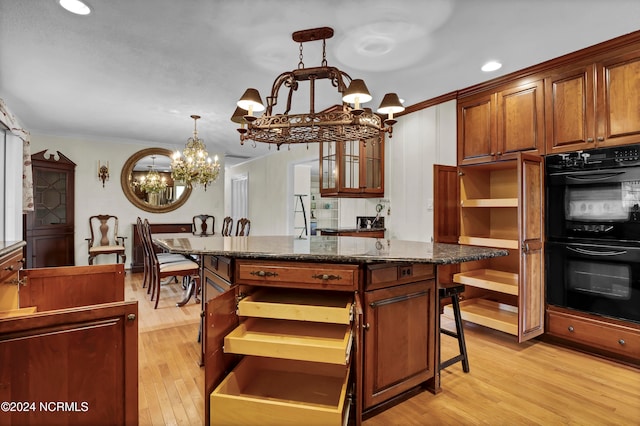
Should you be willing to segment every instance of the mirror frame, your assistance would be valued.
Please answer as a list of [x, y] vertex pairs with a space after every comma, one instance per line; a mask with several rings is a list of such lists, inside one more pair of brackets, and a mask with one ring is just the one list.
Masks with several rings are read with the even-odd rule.
[[137, 197], [132, 187], [132, 178], [133, 170], [137, 162], [148, 156], [155, 155], [162, 155], [171, 158], [174, 153], [168, 149], [162, 148], [148, 148], [134, 153], [125, 163], [121, 172], [121, 187], [127, 199], [137, 207], [147, 212], [156, 213], [163, 213], [173, 211], [184, 205], [191, 195], [192, 189], [191, 185], [187, 184], [184, 191], [179, 199], [172, 203], [164, 206], [154, 206]]

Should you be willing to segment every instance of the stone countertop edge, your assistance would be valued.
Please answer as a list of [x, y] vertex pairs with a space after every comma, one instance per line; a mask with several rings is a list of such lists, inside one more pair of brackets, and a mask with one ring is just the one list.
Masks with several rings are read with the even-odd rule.
[[[311, 250], [303, 245], [310, 240], [301, 240], [291, 236], [259, 237], [186, 237], [175, 234], [158, 234], [153, 237], [155, 243], [166, 250], [175, 253], [225, 256], [240, 259], [297, 261], [348, 263], [411, 263], [452, 264], [504, 256], [509, 254], [508, 250], [502, 249], [451, 244], [349, 237], [310, 237], [318, 245]], [[326, 248], [323, 244], [336, 243], [340, 242], [338, 249]], [[301, 247], [294, 247], [296, 240]]]
[[27, 242], [23, 241], [0, 241], [0, 256], [3, 256], [17, 249], [25, 246]]

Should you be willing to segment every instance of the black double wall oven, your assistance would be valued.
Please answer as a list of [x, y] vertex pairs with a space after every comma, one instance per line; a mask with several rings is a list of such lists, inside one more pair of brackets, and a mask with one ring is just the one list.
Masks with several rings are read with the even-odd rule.
[[622, 147], [606, 148], [548, 156], [545, 161], [546, 179], [546, 240], [545, 244], [546, 260], [546, 283], [547, 303], [553, 305], [628, 321], [640, 322], [640, 144]]

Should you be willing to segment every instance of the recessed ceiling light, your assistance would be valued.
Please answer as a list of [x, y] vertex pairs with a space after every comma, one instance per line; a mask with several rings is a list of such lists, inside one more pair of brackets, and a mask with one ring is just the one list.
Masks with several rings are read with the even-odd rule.
[[496, 61], [490, 61], [486, 63], [481, 67], [482, 71], [487, 72], [495, 71], [501, 68], [502, 64]]
[[59, 3], [63, 8], [72, 13], [80, 15], [87, 15], [91, 13], [91, 10], [89, 6], [83, 2], [79, 0], [59, 0]]

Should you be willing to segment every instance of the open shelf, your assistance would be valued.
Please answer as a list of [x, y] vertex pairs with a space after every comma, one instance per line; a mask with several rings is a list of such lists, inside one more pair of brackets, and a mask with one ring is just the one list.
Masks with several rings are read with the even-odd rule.
[[478, 269], [454, 274], [453, 279], [454, 282], [458, 283], [514, 295], [518, 295], [518, 274], [503, 271], [488, 269]]
[[497, 248], [512, 249], [519, 249], [519, 244], [518, 240], [492, 238], [482, 237], [464, 236], [460, 235], [458, 243], [461, 244], [476, 246], [484, 246]]
[[[463, 320], [471, 322], [514, 335], [518, 335], [518, 308], [514, 306], [499, 303], [494, 301], [479, 298], [475, 299], [464, 300], [460, 302], [461, 316]], [[449, 317], [453, 318], [453, 313], [451, 305], [446, 305], [443, 312]]]
[[495, 199], [487, 198], [485, 199], [470, 199], [461, 201], [461, 207], [465, 208], [474, 207], [518, 207], [518, 198], [499, 198]]

